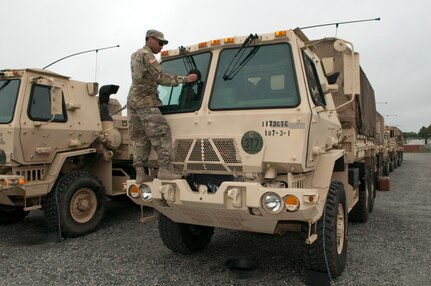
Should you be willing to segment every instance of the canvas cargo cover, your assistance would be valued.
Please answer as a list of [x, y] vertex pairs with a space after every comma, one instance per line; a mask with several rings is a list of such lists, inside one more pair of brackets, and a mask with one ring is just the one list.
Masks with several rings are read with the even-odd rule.
[[[360, 94], [355, 96], [356, 98], [354, 102], [337, 110], [342, 127], [347, 129], [352, 127], [357, 130], [358, 134], [370, 137], [375, 138], [376, 134], [376, 112], [374, 91], [365, 74], [360, 67]], [[334, 49], [333, 45], [336, 39], [332, 38], [329, 38], [322, 41], [319, 41], [313, 45], [314, 51], [320, 59], [332, 57], [334, 60], [334, 65], [335, 73], [340, 73], [335, 83], [339, 86], [337, 94], [334, 97], [334, 102], [336, 107], [343, 104], [351, 99], [351, 95], [345, 94], [343, 89], [344, 85], [344, 53]], [[350, 49], [347, 49], [346, 53], [350, 53]]]

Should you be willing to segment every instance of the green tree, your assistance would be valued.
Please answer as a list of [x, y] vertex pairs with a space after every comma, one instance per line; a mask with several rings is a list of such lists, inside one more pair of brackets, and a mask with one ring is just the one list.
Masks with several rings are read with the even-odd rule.
[[419, 130], [418, 135], [419, 137], [425, 139], [431, 137], [431, 124], [427, 127], [424, 126]]

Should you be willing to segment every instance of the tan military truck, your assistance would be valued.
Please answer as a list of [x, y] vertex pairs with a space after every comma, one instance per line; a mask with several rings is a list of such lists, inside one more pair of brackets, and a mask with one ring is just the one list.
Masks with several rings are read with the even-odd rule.
[[307, 269], [326, 272], [332, 277], [338, 277], [344, 269], [347, 253], [347, 219], [366, 222], [374, 200], [375, 140], [375, 109], [374, 92], [359, 65], [359, 56], [348, 41], [332, 38], [311, 41], [298, 29], [265, 34], [223, 38], [204, 42], [184, 48], [162, 52], [162, 69], [175, 74], [198, 71], [200, 78], [196, 84], [176, 87], [159, 87], [159, 95], [165, 105], [161, 108], [170, 125], [174, 144], [173, 161], [177, 171], [184, 174], [184, 178], [170, 181], [156, 179], [140, 185], [131, 180], [127, 183], [128, 196], [137, 204], [154, 208], [158, 213], [158, 225], [162, 242], [175, 253], [187, 253], [204, 249], [210, 241], [215, 228], [224, 228], [271, 234], [282, 234], [292, 231], [302, 232], [302, 256]]
[[391, 172], [402, 164], [403, 158], [404, 145], [402, 133], [400, 129], [394, 126], [390, 126], [386, 125], [385, 128], [385, 132], [388, 139], [388, 147], [389, 167], [389, 171]]
[[131, 166], [126, 116], [109, 115], [122, 108], [117, 99], [109, 99], [111, 94], [115, 94], [119, 87], [114, 85], [102, 86], [98, 97], [98, 83], [85, 83], [73, 80], [65, 76], [45, 70], [35, 69], [23, 69], [19, 70], [0, 70], [0, 224], [10, 223], [20, 221], [32, 210], [43, 209], [48, 225], [55, 230], [59, 230], [63, 237], [79, 236], [92, 231], [101, 223], [104, 214], [107, 195], [113, 197], [125, 193], [125, 180], [135, 177]]
[[388, 141], [387, 137], [385, 133], [385, 127], [384, 118], [381, 114], [377, 112], [376, 121], [376, 154], [377, 170], [378, 168], [376, 179], [380, 177], [389, 175], [389, 158], [388, 145]]

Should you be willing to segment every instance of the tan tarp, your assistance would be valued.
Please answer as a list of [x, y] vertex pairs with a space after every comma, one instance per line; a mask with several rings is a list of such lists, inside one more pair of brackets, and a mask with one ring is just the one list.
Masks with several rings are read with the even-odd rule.
[[[343, 128], [355, 128], [359, 134], [375, 138], [376, 134], [376, 112], [374, 91], [361, 67], [360, 72], [360, 94], [356, 96], [355, 101], [352, 103], [337, 110]], [[338, 91], [334, 98], [334, 102], [336, 107], [343, 104], [351, 99], [351, 95], [344, 94], [344, 61], [343, 52], [336, 51], [333, 46], [335, 39], [327, 39], [313, 45], [314, 51], [320, 59], [334, 57], [334, 63], [335, 73], [340, 73], [335, 83], [338, 84]]]
[[384, 140], [384, 135], [385, 129], [384, 118], [380, 113], [376, 112], [376, 142], [379, 144], [383, 144]]

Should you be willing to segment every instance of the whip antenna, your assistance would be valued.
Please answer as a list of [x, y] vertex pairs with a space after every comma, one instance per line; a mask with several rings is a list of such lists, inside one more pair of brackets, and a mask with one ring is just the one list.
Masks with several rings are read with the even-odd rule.
[[89, 50], [76, 53], [66, 56], [55, 61], [44, 67], [42, 68], [45, 69], [50, 66], [54, 64], [67, 58], [81, 54], [92, 52], [96, 52], [96, 57], [97, 55], [97, 54], [100, 50], [104, 50], [114, 48], [120, 47], [120, 45], [115, 45], [117, 46], [113, 46], [101, 48]]

